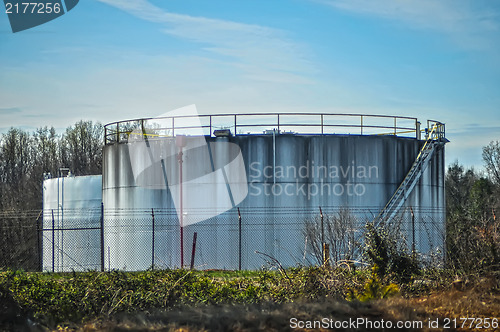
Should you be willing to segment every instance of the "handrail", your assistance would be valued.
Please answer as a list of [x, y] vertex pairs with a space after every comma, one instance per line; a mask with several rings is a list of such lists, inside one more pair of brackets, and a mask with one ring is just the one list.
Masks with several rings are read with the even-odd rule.
[[[337, 114], [317, 113], [243, 113], [241, 114], [188, 115], [182, 115], [171, 117], [147, 118], [119, 121], [106, 124], [104, 138], [105, 144], [110, 144], [128, 142], [129, 135], [135, 130], [140, 129], [144, 135], [153, 137], [164, 136], [169, 137], [174, 136], [176, 132], [192, 129], [208, 130], [212, 137], [213, 130], [218, 128], [231, 129], [233, 135], [242, 135], [242, 130], [249, 131], [243, 135], [262, 133], [262, 128], [274, 130], [278, 133], [320, 134], [389, 135], [418, 138], [420, 137], [420, 123], [417, 118], [402, 116], [355, 114], [341, 113]], [[196, 126], [181, 124], [186, 119], [198, 120], [201, 125]], [[151, 126], [154, 121], [163, 122], [161, 127]], [[371, 124], [369, 120], [377, 120], [383, 124]], [[355, 132], [344, 132], [351, 127]], [[254, 123], [260, 117], [262, 122]], [[162, 131], [166, 133], [163, 135], [156, 134]], [[292, 129], [297, 132], [285, 132]], [[416, 134], [409, 136], [403, 134], [412, 134]], [[217, 120], [222, 123], [217, 124]], [[155, 133], [151, 133], [154, 129]], [[404, 121], [404, 124], [399, 124]]]

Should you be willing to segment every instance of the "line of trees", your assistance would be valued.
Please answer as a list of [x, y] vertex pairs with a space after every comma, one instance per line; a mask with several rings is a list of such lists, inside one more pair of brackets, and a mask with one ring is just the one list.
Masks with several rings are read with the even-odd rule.
[[0, 211], [12, 210], [17, 211], [42, 209], [42, 185], [44, 173], [49, 173], [57, 177], [60, 167], [68, 167], [74, 175], [87, 175], [102, 174], [102, 154], [103, 126], [99, 123], [92, 123], [92, 121], [80, 121], [72, 126], [68, 127], [63, 134], [58, 135], [53, 127], [38, 128], [35, 132], [31, 133], [16, 128], [12, 128], [0, 137]]
[[500, 141], [494, 141], [484, 147], [482, 155], [484, 164], [485, 172], [478, 172], [472, 168], [466, 169], [456, 161], [448, 168], [445, 181], [446, 189], [447, 223], [446, 228], [446, 240], [449, 264], [456, 268], [467, 271], [471, 271], [479, 269], [489, 269], [493, 268], [500, 269]]

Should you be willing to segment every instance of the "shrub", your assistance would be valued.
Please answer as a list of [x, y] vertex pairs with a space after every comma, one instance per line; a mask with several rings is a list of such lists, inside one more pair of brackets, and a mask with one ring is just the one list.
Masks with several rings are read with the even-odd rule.
[[395, 295], [399, 293], [399, 289], [397, 285], [393, 283], [386, 285], [382, 284], [379, 278], [378, 274], [379, 270], [378, 266], [374, 264], [371, 272], [371, 276], [365, 284], [363, 291], [359, 292], [351, 289], [348, 295], [348, 300], [353, 300], [355, 299], [364, 302], [377, 299], [382, 299], [390, 297]]
[[409, 253], [404, 242], [396, 240], [396, 234], [389, 233], [383, 226], [375, 227], [373, 223], [366, 224], [365, 247], [365, 251], [366, 255], [373, 266], [377, 266], [377, 273], [379, 278], [383, 278], [387, 277], [395, 280], [401, 283], [405, 283], [411, 280], [412, 276], [420, 273], [419, 264], [416, 256]]

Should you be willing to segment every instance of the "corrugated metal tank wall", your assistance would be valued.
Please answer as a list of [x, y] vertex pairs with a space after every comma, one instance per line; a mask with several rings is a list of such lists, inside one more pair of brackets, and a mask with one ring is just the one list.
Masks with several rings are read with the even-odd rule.
[[[371, 209], [376, 214], [384, 207], [411, 167], [424, 142], [415, 139], [390, 136], [272, 134], [268, 135], [242, 135], [226, 138], [207, 137], [207, 142], [229, 141], [240, 146], [244, 158], [249, 189], [248, 195], [239, 206], [244, 213], [247, 221], [252, 217], [252, 211], [267, 211], [258, 215], [261, 220], [260, 227], [254, 223], [242, 229], [243, 245], [242, 269], [257, 269], [264, 263], [255, 250], [277, 257], [284, 266], [296, 265], [297, 260], [293, 258], [303, 256], [304, 238], [301, 227], [287, 227], [279, 211], [289, 208], [313, 211], [319, 207], [346, 207], [352, 209]], [[146, 189], [136, 185], [132, 170], [128, 143], [110, 144], [104, 147], [103, 198], [105, 209], [105, 267], [129, 270], [139, 270], [150, 268], [152, 256], [156, 256], [158, 264], [170, 267], [179, 267], [179, 224], [168, 189]], [[443, 252], [445, 215], [444, 186], [444, 149], [440, 148], [435, 153], [427, 169], [405, 204], [415, 210], [415, 229], [410, 224], [409, 209], [404, 209], [404, 229], [408, 230], [408, 237], [416, 235], [418, 252], [428, 253], [434, 250]], [[222, 215], [185, 227], [185, 255], [190, 258], [192, 234], [198, 232], [197, 252], [203, 255], [204, 268], [238, 268], [238, 231], [236, 210], [232, 209]], [[155, 228], [155, 253], [152, 252], [152, 211], [156, 211]], [[136, 214], [130, 215], [131, 209]]]
[[63, 272], [93, 270], [100, 269], [100, 242], [100, 227], [102, 192], [102, 175], [93, 176], [66, 177], [47, 179], [43, 183], [43, 208], [42, 267], [43, 271]]
[[156, 255], [161, 258], [160, 262], [167, 266], [175, 266], [179, 257], [178, 244], [178, 228], [174, 227], [179, 224], [174, 210], [168, 208], [172, 206], [169, 190], [153, 189], [148, 189], [136, 185], [131, 164], [128, 144], [105, 145], [104, 152], [103, 177], [103, 197], [105, 230], [104, 235], [105, 257], [105, 269], [142, 270], [150, 268], [152, 259], [152, 214], [156, 213], [155, 224], [155, 241], [163, 245], [158, 246]]

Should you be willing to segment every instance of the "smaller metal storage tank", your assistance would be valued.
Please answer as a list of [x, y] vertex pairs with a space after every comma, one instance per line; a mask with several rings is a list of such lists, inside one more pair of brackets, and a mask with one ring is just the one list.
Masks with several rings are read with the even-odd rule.
[[101, 217], [102, 187], [102, 175], [94, 175], [90, 176], [66, 177], [47, 179], [43, 181], [43, 202], [42, 271], [62, 272], [96, 270], [101, 268], [101, 233], [100, 229]]

